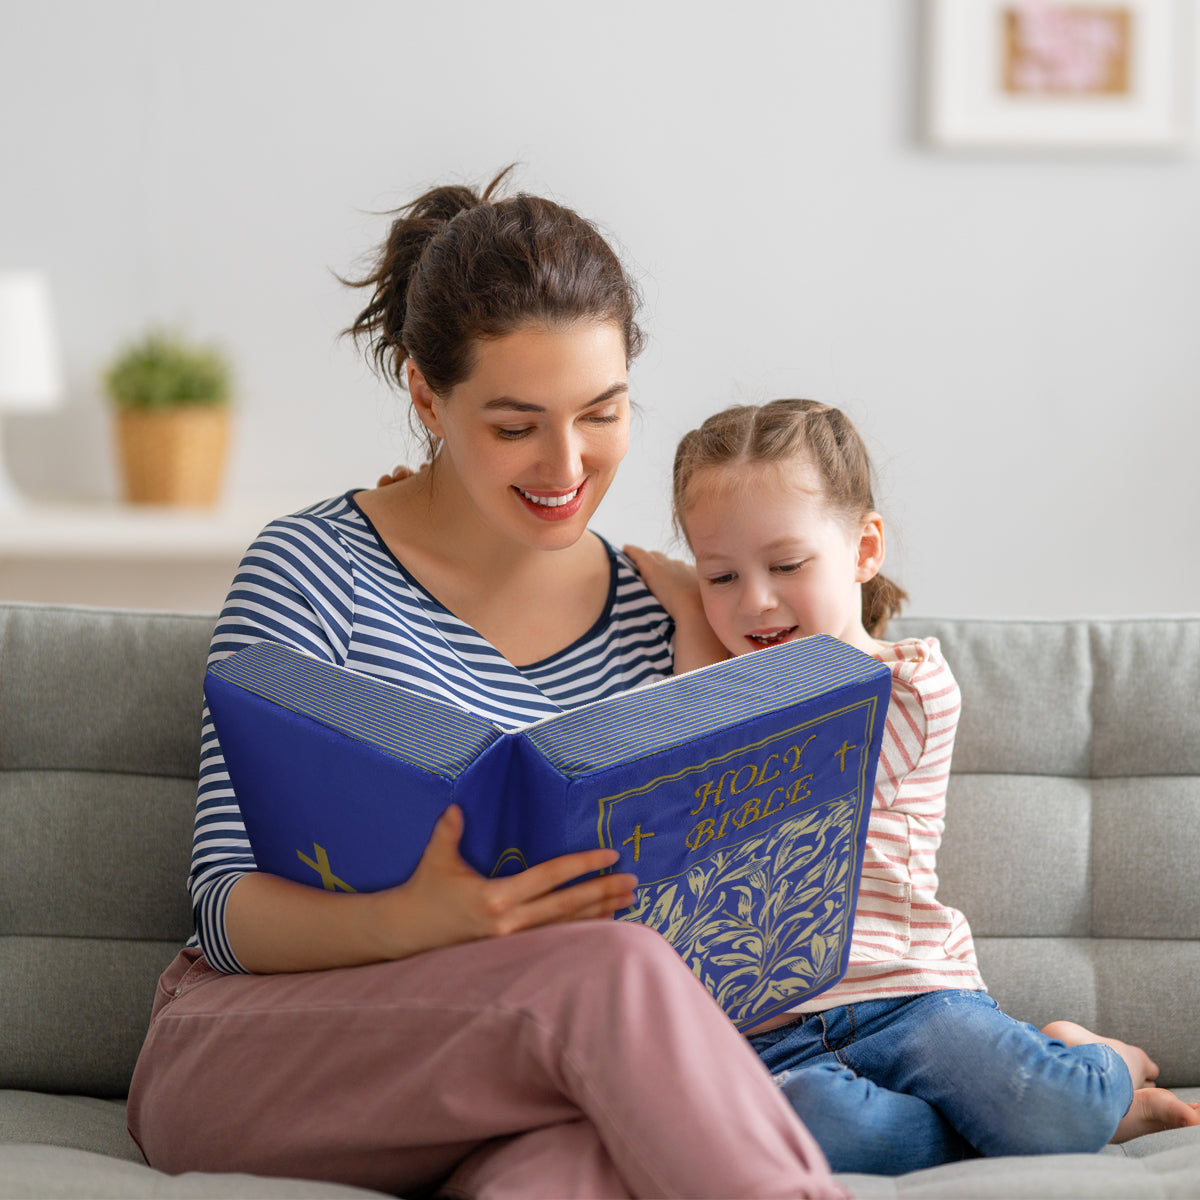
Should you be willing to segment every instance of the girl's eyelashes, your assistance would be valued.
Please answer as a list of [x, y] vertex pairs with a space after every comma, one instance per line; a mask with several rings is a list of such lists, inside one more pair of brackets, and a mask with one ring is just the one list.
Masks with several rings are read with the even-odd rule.
[[532, 431], [532, 427], [526, 427], [519, 429], [514, 429], [498, 427], [496, 431], [498, 436], [505, 440], [516, 440], [525, 437]]
[[[809, 560], [805, 559], [784, 563], [774, 564], [769, 568], [772, 573], [787, 576], [801, 571]], [[731, 583], [736, 580], [737, 576], [736, 572], [725, 572], [703, 576], [704, 582], [712, 586], [718, 586]]]

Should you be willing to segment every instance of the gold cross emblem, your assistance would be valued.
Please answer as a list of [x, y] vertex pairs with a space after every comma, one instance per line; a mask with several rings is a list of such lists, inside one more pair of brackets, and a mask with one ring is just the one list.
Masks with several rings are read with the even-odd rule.
[[307, 856], [301, 851], [297, 849], [297, 854], [300, 860], [319, 874], [325, 890], [332, 891], [340, 890], [349, 893], [355, 893], [356, 889], [343, 881], [332, 873], [327, 853], [324, 848], [314, 843], [315, 861]]
[[640, 823], [635, 826], [633, 834], [622, 842], [622, 845], [626, 845], [633, 841], [634, 847], [634, 862], [640, 861], [640, 844], [643, 839], [655, 836], [654, 832], [644, 833], [643, 834]]

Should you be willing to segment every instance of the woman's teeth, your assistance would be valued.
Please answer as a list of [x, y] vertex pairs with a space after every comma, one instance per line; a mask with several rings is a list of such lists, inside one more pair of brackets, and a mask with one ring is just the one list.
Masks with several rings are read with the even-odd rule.
[[572, 501], [578, 493], [579, 489], [577, 488], [570, 492], [559, 496], [541, 496], [530, 493], [523, 489], [517, 488], [520, 494], [532, 503], [551, 508], [562, 506]]

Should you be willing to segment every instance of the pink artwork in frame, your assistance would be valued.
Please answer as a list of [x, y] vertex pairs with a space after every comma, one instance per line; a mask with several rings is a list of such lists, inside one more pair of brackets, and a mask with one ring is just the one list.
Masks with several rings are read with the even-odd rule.
[[1186, 0], [927, 0], [927, 134], [935, 146], [966, 149], [1177, 150], [1187, 143], [1189, 123], [1190, 32]]

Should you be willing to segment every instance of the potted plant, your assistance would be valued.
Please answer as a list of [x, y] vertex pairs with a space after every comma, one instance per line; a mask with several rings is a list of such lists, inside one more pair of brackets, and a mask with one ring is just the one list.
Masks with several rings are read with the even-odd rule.
[[192, 346], [179, 336], [156, 330], [123, 350], [103, 373], [104, 386], [116, 411], [118, 449], [126, 501], [141, 503], [209, 506], [216, 502], [222, 480], [228, 444], [231, 373], [227, 360], [215, 348]]

